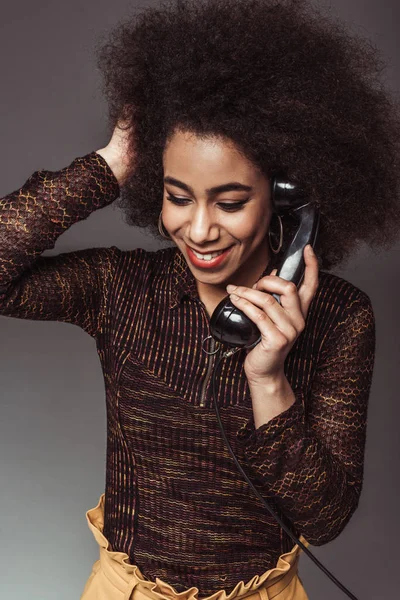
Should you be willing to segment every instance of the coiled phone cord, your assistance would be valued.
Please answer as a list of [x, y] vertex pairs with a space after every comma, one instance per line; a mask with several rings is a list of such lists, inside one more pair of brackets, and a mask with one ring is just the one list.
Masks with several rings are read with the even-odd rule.
[[215, 364], [212, 375], [212, 385], [214, 405], [218, 422], [224, 441], [238, 469], [252, 490], [269, 512], [277, 521], [284, 530], [290, 537], [314, 562], [347, 596], [353, 600], [358, 600], [347, 588], [336, 579], [333, 575], [307, 548], [290, 530], [275, 513], [262, 497], [252, 483], [238, 461], [230, 445], [225, 433], [218, 410], [215, 379], [217, 370], [223, 358], [230, 356], [238, 350], [228, 350], [218, 358]]

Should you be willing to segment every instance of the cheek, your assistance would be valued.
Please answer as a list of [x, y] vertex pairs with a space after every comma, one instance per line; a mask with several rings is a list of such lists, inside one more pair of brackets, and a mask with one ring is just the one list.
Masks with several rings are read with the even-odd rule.
[[268, 215], [263, 212], [258, 211], [247, 215], [239, 220], [235, 227], [235, 229], [239, 237], [243, 239], [263, 239], [268, 231], [269, 223]]

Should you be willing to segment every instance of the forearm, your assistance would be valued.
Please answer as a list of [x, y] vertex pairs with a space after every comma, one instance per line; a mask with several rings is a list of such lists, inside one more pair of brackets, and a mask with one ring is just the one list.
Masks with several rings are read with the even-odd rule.
[[[294, 403], [284, 394], [277, 394], [278, 400], [264, 402], [269, 395], [266, 387], [249, 385], [252, 395], [254, 411], [237, 433], [237, 442], [242, 445], [249, 470], [258, 483], [267, 501], [270, 497], [278, 504], [285, 515], [311, 544], [318, 545], [331, 541], [342, 531], [357, 507], [362, 489], [368, 401], [375, 355], [375, 323], [371, 302], [366, 295], [343, 281], [339, 291], [336, 278], [332, 289], [327, 288], [314, 308], [312, 332], [316, 331], [314, 323], [322, 322], [321, 329], [324, 343], [316, 348], [318, 361], [310, 372], [311, 377], [308, 384], [296, 375], [290, 379], [295, 399]], [[324, 330], [323, 324], [326, 312], [337, 315]], [[307, 363], [312, 354], [303, 357]]]
[[93, 152], [83, 157], [77, 158], [67, 167], [57, 172], [45, 171], [36, 171], [21, 188], [0, 200], [0, 291], [7, 289], [10, 284], [32, 265], [39, 255], [46, 250], [53, 248], [58, 237], [74, 223], [86, 218], [94, 211], [112, 202], [118, 196], [119, 186], [104, 159]]
[[339, 535], [356, 508], [361, 490], [362, 479], [351, 475], [320, 441], [310, 434], [305, 422], [303, 399], [300, 393], [288, 408], [255, 429], [250, 423], [239, 433], [239, 441], [244, 443], [248, 462], [255, 477], [264, 489], [266, 498], [271, 497], [278, 503], [286, 516], [311, 544], [316, 545], [327, 543]]

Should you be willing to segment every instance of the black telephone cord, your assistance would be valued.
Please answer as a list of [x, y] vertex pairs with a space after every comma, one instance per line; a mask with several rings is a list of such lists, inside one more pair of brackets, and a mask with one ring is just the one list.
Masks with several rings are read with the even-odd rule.
[[252, 483], [238, 461], [230, 445], [225, 433], [219, 413], [217, 402], [215, 378], [217, 370], [221, 362], [225, 356], [224, 354], [217, 359], [212, 375], [212, 385], [214, 405], [218, 422], [224, 441], [238, 469], [252, 490], [269, 512], [277, 521], [284, 530], [290, 537], [314, 562], [347, 596], [353, 600], [359, 600], [342, 584], [334, 576], [308, 549], [290, 530], [275, 513], [262, 497]]

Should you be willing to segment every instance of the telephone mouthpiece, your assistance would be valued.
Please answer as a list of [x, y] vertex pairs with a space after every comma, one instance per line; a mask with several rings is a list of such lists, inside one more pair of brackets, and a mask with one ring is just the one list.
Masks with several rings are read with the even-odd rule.
[[254, 345], [260, 341], [261, 337], [260, 331], [254, 323], [241, 311], [235, 306], [231, 302], [228, 295], [216, 307], [211, 317], [210, 324], [210, 331], [212, 336], [217, 340], [230, 346], [237, 346], [241, 347]]

